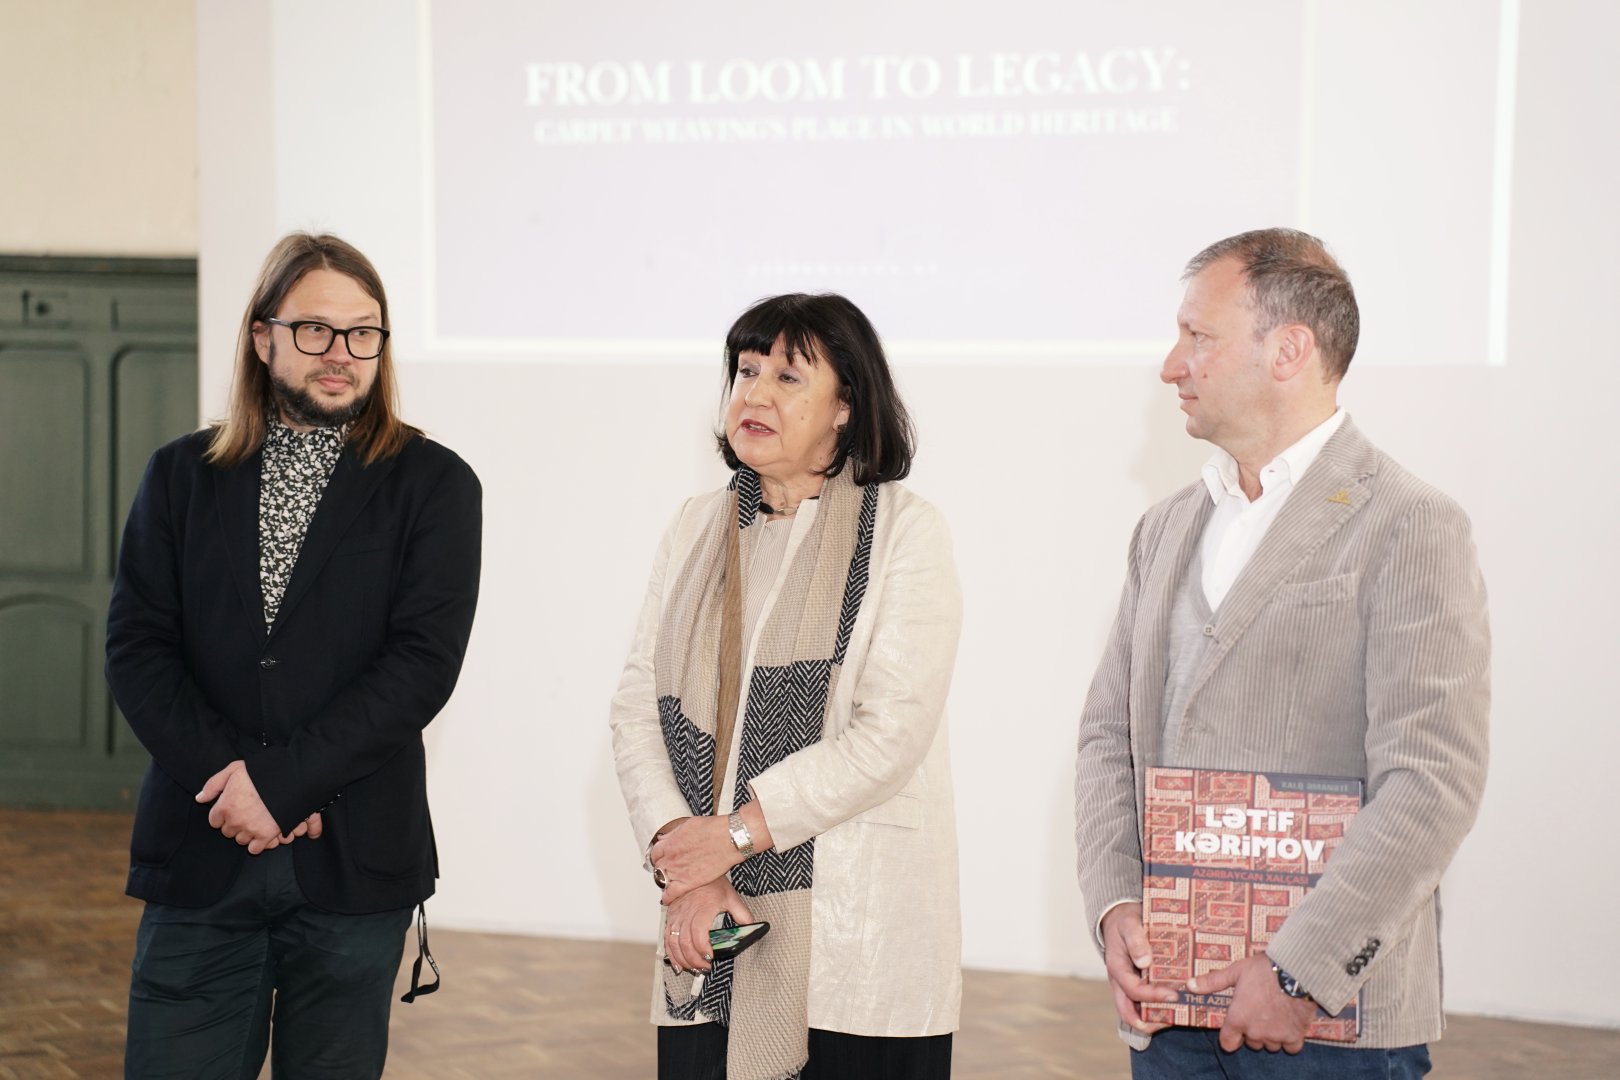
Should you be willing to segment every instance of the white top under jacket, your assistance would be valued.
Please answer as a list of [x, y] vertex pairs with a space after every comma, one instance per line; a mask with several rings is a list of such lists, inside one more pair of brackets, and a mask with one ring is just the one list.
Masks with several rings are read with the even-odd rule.
[[[751, 783], [779, 849], [816, 838], [808, 1009], [811, 1028], [869, 1036], [914, 1037], [949, 1033], [957, 1029], [960, 1004], [960, 914], [957, 845], [945, 706], [960, 632], [961, 598], [947, 526], [935, 508], [897, 483], [881, 486], [866, 590], [821, 741], [787, 757]], [[679, 571], [725, 490], [688, 499], [662, 541], [610, 716], [616, 767], [636, 839], [644, 846], [664, 823], [691, 813], [676, 784], [662, 737], [654, 688], [653, 660], [662, 611], [664, 582]], [[786, 552], [744, 656], [743, 688], [751, 682], [757, 640], [818, 505], [807, 499], [796, 516]], [[740, 738], [734, 738], [720, 805], [731, 806]], [[674, 1024], [664, 1011], [661, 984], [655, 979], [652, 1022]]]
[[1347, 415], [1341, 406], [1331, 416], [1279, 454], [1259, 472], [1262, 494], [1251, 503], [1240, 487], [1238, 462], [1225, 450], [1218, 448], [1202, 469], [1202, 479], [1214, 505], [1201, 541], [1202, 583], [1207, 603], [1216, 611], [1251, 558], [1286, 501]]

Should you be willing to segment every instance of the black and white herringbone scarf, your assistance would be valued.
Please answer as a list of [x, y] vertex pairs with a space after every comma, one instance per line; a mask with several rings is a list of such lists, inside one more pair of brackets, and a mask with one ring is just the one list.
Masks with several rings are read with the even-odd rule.
[[[790, 565], [775, 604], [759, 630], [751, 675], [743, 695], [734, 736], [739, 750], [733, 810], [751, 800], [748, 783], [776, 763], [821, 739], [826, 709], [836, 690], [851, 632], [866, 590], [879, 486], [859, 487], [842, 475], [825, 481], [815, 516]], [[733, 869], [729, 877], [757, 919], [771, 922], [770, 935], [735, 960], [716, 961], [697, 998], [691, 994], [694, 975], [665, 968], [665, 1004], [671, 1018], [692, 1020], [698, 1012], [727, 1026], [729, 1080], [792, 1080], [806, 1064], [814, 839], [788, 850], [760, 852]], [[760, 488], [758, 475], [743, 467], [684, 563], [670, 579], [655, 651], [655, 685], [664, 740], [678, 784], [694, 815], [713, 814], [713, 772], [728, 765], [715, 760], [724, 577], [729, 529], [739, 530], [740, 566], [749, 566], [758, 535]]]

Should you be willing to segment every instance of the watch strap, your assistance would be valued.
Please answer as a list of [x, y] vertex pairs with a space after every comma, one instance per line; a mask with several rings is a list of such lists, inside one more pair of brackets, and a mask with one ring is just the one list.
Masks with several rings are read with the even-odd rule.
[[1270, 966], [1277, 977], [1279, 987], [1284, 994], [1295, 999], [1310, 999], [1310, 994], [1300, 986], [1298, 980], [1292, 976], [1278, 965], [1274, 963]]

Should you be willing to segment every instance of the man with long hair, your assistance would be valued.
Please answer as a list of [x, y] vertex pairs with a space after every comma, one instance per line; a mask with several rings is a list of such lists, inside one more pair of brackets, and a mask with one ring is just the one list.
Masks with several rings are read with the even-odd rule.
[[150, 460], [126, 525], [108, 617], [107, 678], [117, 703], [152, 758], [136, 807], [127, 893], [146, 901], [131, 972], [126, 1077], [255, 1078], [273, 1038], [273, 1075], [354, 1079], [383, 1073], [392, 988], [412, 914], [435, 889], [437, 862], [426, 795], [422, 730], [443, 707], [457, 679], [473, 621], [480, 567], [481, 487], [463, 460], [399, 419], [385, 290], [366, 256], [336, 237], [298, 233], [280, 240], [266, 261], [241, 327], [229, 412], [224, 420], [160, 448]]

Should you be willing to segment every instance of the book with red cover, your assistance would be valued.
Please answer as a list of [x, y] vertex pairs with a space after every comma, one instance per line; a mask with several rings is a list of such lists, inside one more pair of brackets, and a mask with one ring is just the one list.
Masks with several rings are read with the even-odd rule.
[[[1219, 1028], [1231, 994], [1198, 995], [1181, 989], [1187, 980], [1264, 950], [1291, 911], [1313, 887], [1364, 799], [1361, 779], [1272, 773], [1153, 767], [1148, 770], [1145, 795], [1143, 912], [1154, 959], [1148, 979], [1182, 990], [1175, 1003], [1142, 1003], [1139, 1010], [1146, 1021], [1182, 1026]], [[1359, 997], [1333, 1018], [1321, 1010], [1308, 1038], [1352, 1042], [1359, 1035]]]

